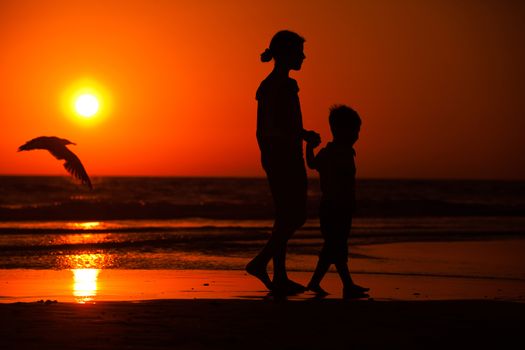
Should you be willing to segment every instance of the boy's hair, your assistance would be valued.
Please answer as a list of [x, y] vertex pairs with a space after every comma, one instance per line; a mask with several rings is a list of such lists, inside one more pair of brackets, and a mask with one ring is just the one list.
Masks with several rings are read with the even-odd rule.
[[361, 123], [361, 119], [357, 112], [353, 109], [345, 105], [335, 105], [330, 108], [329, 120], [330, 130], [335, 137], [339, 130], [346, 129], [346, 130], [350, 129], [359, 130]]

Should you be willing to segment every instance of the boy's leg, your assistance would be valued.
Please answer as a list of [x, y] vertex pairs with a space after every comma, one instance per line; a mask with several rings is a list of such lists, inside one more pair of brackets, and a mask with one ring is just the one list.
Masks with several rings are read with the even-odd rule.
[[314, 272], [308, 285], [308, 289], [319, 287], [320, 284], [325, 275], [328, 271], [332, 262], [331, 261], [331, 242], [325, 238], [323, 245], [319, 254], [319, 258]]

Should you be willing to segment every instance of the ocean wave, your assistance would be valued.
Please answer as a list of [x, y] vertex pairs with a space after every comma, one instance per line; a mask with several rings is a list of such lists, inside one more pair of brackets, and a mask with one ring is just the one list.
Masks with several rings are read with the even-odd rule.
[[[19, 204], [0, 205], [0, 221], [43, 220], [83, 220], [87, 221], [141, 219], [145, 220], [152, 219], [162, 220], [173, 219], [196, 218], [242, 220], [272, 220], [274, 213], [273, 205], [269, 203], [251, 203], [235, 204], [223, 202], [215, 202], [196, 204], [177, 204], [162, 202], [113, 202], [68, 200], [63, 202], [25, 205]], [[380, 201], [362, 200], [358, 202], [358, 208], [354, 215], [356, 217], [396, 217], [461, 216], [525, 216], [525, 205], [513, 206], [497, 204], [461, 203], [444, 200], [384, 200]], [[315, 218], [318, 214], [318, 201], [311, 199], [308, 206], [308, 218]]]
[[[0, 252], [14, 252], [109, 249], [116, 250], [135, 250], [144, 248], [175, 250], [182, 247], [188, 250], [205, 249], [209, 251], [232, 250], [262, 245], [271, 235], [271, 221], [232, 221], [193, 219], [195, 220], [155, 220], [145, 221], [139, 220], [123, 221], [83, 222], [53, 221], [47, 222], [0, 222]], [[446, 217], [436, 218], [409, 218], [355, 219], [350, 236], [351, 244], [374, 244], [404, 242], [454, 241], [513, 237], [525, 237], [525, 218], [491, 217], [479, 218], [475, 217], [467, 218]], [[314, 241], [316, 245], [321, 239], [319, 221], [309, 221], [304, 227], [297, 231], [290, 244], [307, 249]]]
[[[30, 177], [2, 176], [0, 183], [0, 221], [43, 220], [80, 220], [91, 221], [137, 219], [172, 219], [195, 218], [242, 220], [272, 220], [274, 212], [273, 202], [266, 180], [258, 178], [181, 178], [97, 177], [93, 179], [94, 190], [90, 191], [80, 188], [66, 177]], [[521, 181], [411, 180], [358, 180], [356, 217], [396, 217], [461, 216], [525, 216], [525, 182]], [[320, 196], [319, 181], [312, 178], [309, 182], [308, 201], [308, 218], [317, 218]]]

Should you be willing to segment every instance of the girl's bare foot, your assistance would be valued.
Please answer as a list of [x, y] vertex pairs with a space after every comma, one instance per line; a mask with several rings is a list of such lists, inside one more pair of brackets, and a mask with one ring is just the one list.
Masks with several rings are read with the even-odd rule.
[[320, 285], [308, 284], [307, 289], [315, 293], [317, 297], [324, 297], [328, 295], [329, 295], [329, 293], [323, 289], [322, 289]]
[[258, 265], [257, 263], [252, 260], [247, 264], [245, 268], [246, 272], [260, 280], [265, 286], [268, 290], [272, 290], [272, 283], [271, 279], [270, 279], [265, 266]]
[[279, 295], [296, 295], [305, 292], [307, 288], [300, 284], [289, 279], [278, 281], [274, 280], [272, 283], [272, 293]]

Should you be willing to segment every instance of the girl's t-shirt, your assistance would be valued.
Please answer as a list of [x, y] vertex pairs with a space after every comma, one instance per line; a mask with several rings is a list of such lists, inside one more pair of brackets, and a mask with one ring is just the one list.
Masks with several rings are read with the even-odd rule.
[[257, 119], [257, 130], [256, 134], [261, 153], [270, 155], [272, 154], [284, 156], [297, 155], [302, 156], [302, 134], [303, 130], [302, 117], [298, 93], [299, 89], [297, 83], [294, 79], [287, 77], [283, 78], [270, 74], [260, 85], [256, 94], [256, 98], [258, 102]]

